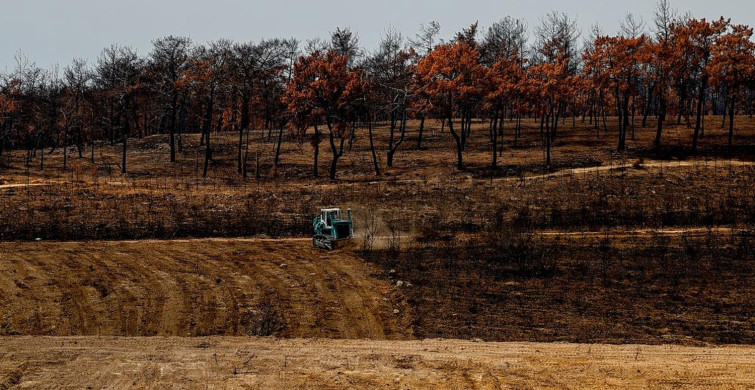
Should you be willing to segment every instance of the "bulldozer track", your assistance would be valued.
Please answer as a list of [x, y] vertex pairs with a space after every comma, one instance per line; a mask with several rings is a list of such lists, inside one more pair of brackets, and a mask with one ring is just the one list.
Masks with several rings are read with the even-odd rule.
[[[285, 337], [406, 338], [405, 329], [396, 323], [402, 318], [394, 314], [390, 282], [373, 277], [379, 271], [347, 251], [326, 252], [311, 247], [310, 238], [279, 239], [208, 239], [161, 241], [157, 240], [69, 242], [0, 242], [0, 268], [7, 271], [0, 275], [0, 334], [39, 335], [195, 336], [208, 335], [246, 335], [254, 333], [256, 321], [272, 319], [283, 326], [276, 334]], [[259, 317], [260, 310], [273, 310], [270, 315]], [[266, 300], [276, 303], [274, 307], [261, 306]]]

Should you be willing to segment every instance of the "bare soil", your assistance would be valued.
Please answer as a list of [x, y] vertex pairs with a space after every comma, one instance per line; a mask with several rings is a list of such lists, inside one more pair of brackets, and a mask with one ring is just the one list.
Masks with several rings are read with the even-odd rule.
[[750, 346], [695, 347], [630, 345], [594, 345], [555, 343], [487, 343], [448, 340], [396, 341], [250, 338], [213, 337], [207, 338], [9, 337], [0, 338], [0, 388], [156, 388], [216, 389], [221, 388], [277, 389], [417, 389], [529, 389], [533, 388], [554, 389], [574, 388], [587, 389], [632, 388], [674, 389], [746, 389], [755, 386], [755, 348]]
[[[319, 178], [314, 176], [311, 145], [284, 135], [280, 166], [273, 165], [275, 138], [255, 130], [246, 179], [236, 171], [236, 134], [214, 134], [209, 177], [201, 178], [202, 147], [197, 134], [185, 134], [176, 163], [169, 163], [166, 134], [129, 141], [127, 174], [119, 174], [120, 145], [96, 144], [95, 163], [71, 149], [65, 170], [60, 148], [46, 151], [43, 168], [39, 156], [26, 165], [27, 151], [5, 151], [0, 162], [0, 388], [146, 388], [640, 388], [753, 388], [755, 329], [755, 120], [737, 116], [734, 147], [729, 151], [719, 118], [709, 117], [697, 153], [688, 150], [692, 129], [683, 125], [664, 128], [662, 149], [652, 150], [654, 122], [632, 134], [626, 153], [615, 152], [615, 117], [599, 131], [585, 123], [566, 121], [553, 146], [553, 165], [546, 168], [538, 121], [524, 119], [522, 137], [513, 143], [513, 122], [507, 121], [505, 146], [496, 169], [491, 169], [486, 123], [477, 120], [464, 156], [466, 169], [456, 171], [454, 142], [438, 122], [428, 121], [422, 149], [416, 146], [417, 123], [413, 122], [391, 169], [385, 167], [386, 125], [375, 128], [381, 177], [375, 175], [366, 135], [362, 130], [339, 162], [338, 180], [327, 181], [328, 145], [321, 145]], [[333, 253], [312, 249], [310, 241], [312, 214], [326, 206], [353, 207], [360, 238]], [[374, 219], [376, 242], [365, 240], [369, 219]]]
[[0, 335], [106, 335], [139, 336], [262, 335], [275, 334], [282, 337], [309, 337], [393, 339], [406, 337], [412, 331], [402, 321], [405, 309], [395, 295], [388, 281], [375, 278], [376, 269], [347, 251], [325, 252], [313, 249], [309, 239], [276, 241], [253, 239], [201, 239], [176, 241], [73, 242], [0, 243]]

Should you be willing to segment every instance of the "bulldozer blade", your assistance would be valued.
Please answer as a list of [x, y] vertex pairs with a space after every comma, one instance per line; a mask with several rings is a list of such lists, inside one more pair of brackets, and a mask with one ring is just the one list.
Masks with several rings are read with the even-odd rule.
[[313, 246], [317, 248], [324, 249], [329, 251], [334, 249], [334, 242], [327, 237], [328, 236], [320, 235], [315, 235], [313, 238]]

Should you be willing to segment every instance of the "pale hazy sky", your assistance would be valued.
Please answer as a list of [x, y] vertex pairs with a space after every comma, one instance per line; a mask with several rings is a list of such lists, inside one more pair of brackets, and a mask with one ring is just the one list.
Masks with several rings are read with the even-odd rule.
[[[491, 0], [404, 0], [363, 1], [325, 0], [316, 1], [294, 0], [243, 1], [239, 0], [119, 0], [0, 0], [0, 71], [11, 71], [15, 65], [15, 55], [20, 50], [32, 61], [43, 67], [59, 64], [64, 67], [76, 56], [93, 63], [102, 48], [114, 43], [132, 46], [143, 56], [149, 52], [153, 38], [172, 34], [189, 36], [196, 42], [205, 42], [221, 38], [245, 41], [277, 37], [296, 37], [303, 41], [318, 36], [325, 38], [338, 26], [349, 27], [358, 34], [362, 46], [369, 50], [374, 48], [385, 30], [391, 25], [407, 36], [413, 37], [420, 24], [435, 20], [442, 24], [441, 36], [445, 38], [478, 20], [483, 29], [507, 15], [525, 20], [531, 32], [544, 14], [554, 10], [565, 12], [576, 19], [585, 37], [590, 26], [598, 22], [606, 33], [616, 33], [621, 20], [628, 11], [651, 23], [656, 0], [617, 1], [613, 0], [533, 0], [529, 1]], [[729, 17], [736, 23], [755, 25], [755, 0], [672, 0], [672, 6], [682, 13], [689, 11], [697, 18]]]

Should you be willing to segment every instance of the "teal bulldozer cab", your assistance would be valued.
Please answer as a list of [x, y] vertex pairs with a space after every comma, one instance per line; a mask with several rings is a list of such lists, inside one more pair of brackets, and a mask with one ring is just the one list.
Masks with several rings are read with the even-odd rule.
[[353, 222], [350, 208], [346, 210], [346, 217], [345, 219], [340, 208], [328, 208], [321, 210], [319, 215], [314, 218], [313, 223], [314, 232], [313, 245], [319, 248], [331, 250], [335, 247], [336, 242], [352, 238], [353, 234]]

